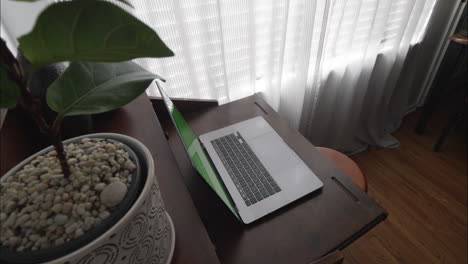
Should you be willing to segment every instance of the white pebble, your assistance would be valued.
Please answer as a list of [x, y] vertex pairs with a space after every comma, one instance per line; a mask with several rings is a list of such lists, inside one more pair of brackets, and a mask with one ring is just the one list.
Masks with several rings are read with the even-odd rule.
[[76, 223], [73, 223], [69, 224], [67, 227], [66, 225], [65, 232], [67, 234], [69, 234], [75, 231], [77, 227], [77, 224]]
[[108, 144], [107, 150], [109, 151], [107, 152], [115, 152], [116, 150], [115, 146], [111, 144]]
[[29, 236], [29, 239], [32, 241], [36, 241], [40, 238], [39, 237], [37, 234], [33, 234]]
[[22, 198], [17, 204], [20, 205], [24, 205], [26, 203], [27, 199], [27, 197]]
[[46, 219], [48, 216], [48, 212], [45, 212], [45, 211], [41, 213], [39, 217], [41, 219]]
[[80, 193], [78, 192], [76, 192], [74, 193], [73, 194], [72, 198], [74, 201], [78, 201], [80, 198]]
[[61, 201], [61, 196], [60, 195], [56, 195], [54, 199], [54, 203], [57, 203]]
[[54, 174], [50, 176], [50, 179], [54, 180], [61, 179], [64, 177], [64, 174]]
[[55, 223], [59, 225], [62, 225], [66, 223], [68, 219], [68, 216], [63, 214], [57, 214], [54, 218]]
[[62, 207], [62, 212], [65, 214], [69, 213], [72, 209], [73, 208], [73, 204], [69, 202], [65, 202]]
[[120, 181], [120, 179], [116, 177], [112, 177], [108, 179], [110, 183], [117, 182], [115, 181]]
[[104, 211], [100, 213], [99, 216], [100, 219], [103, 220], [109, 216], [111, 214], [107, 211]]
[[63, 238], [57, 238], [59, 239], [55, 240], [54, 244], [57, 246], [58, 246], [64, 243], [65, 242]]
[[26, 221], [30, 219], [30, 215], [28, 214], [25, 214], [21, 215], [21, 216], [17, 218], [16, 222], [16, 226], [20, 226], [26, 222]]
[[15, 202], [10, 200], [11, 201], [7, 201], [5, 204], [5, 211], [8, 212], [12, 211], [16, 206], [16, 203]]
[[54, 205], [51, 209], [53, 212], [58, 213], [62, 211], [62, 204], [58, 203]]
[[95, 218], [91, 217], [85, 217], [84, 224], [84, 226], [86, 230], [90, 228], [93, 224], [94, 226], [95, 220]]
[[12, 212], [6, 221], [2, 223], [2, 227], [5, 228], [6, 228], [10, 227], [14, 225], [16, 221], [16, 216], [17, 216], [16, 212]]
[[110, 184], [104, 188], [100, 195], [101, 202], [105, 205], [109, 207], [113, 207], [119, 204], [123, 199], [124, 198], [127, 191], [127, 186], [123, 183], [120, 181], [115, 181]]
[[3, 221], [8, 217], [6, 217], [6, 213], [2, 212], [0, 212], [0, 221], [4, 222]]
[[52, 205], [51, 202], [48, 201], [43, 203], [39, 206], [44, 210], [49, 210]]
[[13, 236], [14, 237], [10, 237], [9, 240], [9, 245], [12, 246], [16, 246], [20, 241], [19, 237]]
[[65, 187], [65, 191], [67, 192], [71, 192], [73, 190], [73, 186], [70, 184], [66, 186]]
[[81, 228], [77, 228], [75, 231], [75, 237], [79, 237], [79, 236], [83, 235], [83, 230]]
[[89, 190], [89, 186], [87, 185], [83, 185], [81, 189], [81, 192], [87, 192], [85, 191]]
[[102, 171], [97, 167], [93, 167], [91, 171], [96, 174], [98, 174]]
[[52, 202], [54, 198], [54, 194], [50, 193], [48, 193], [47, 195], [46, 193], [45, 200], [46, 201]]
[[94, 188], [94, 189], [98, 191], [102, 191], [106, 186], [106, 184], [104, 183], [99, 183], [95, 185]]
[[40, 176], [40, 179], [43, 181], [49, 180], [51, 177], [51, 175], [49, 174], [44, 174]]
[[79, 204], [76, 209], [76, 212], [80, 215], [84, 215], [86, 210], [85, 209], [85, 205], [83, 204]]
[[32, 219], [38, 219], [40, 215], [38, 211], [32, 211], [30, 215]]

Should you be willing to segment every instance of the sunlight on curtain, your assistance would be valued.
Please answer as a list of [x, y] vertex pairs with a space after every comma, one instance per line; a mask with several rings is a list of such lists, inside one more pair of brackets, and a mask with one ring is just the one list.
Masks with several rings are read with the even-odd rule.
[[[385, 135], [386, 110], [394, 103], [390, 100], [397, 88], [396, 83], [410, 48], [422, 40], [435, 0], [327, 0], [321, 1], [299, 0], [180, 0], [176, 1], [154, 0], [132, 0], [135, 9], [128, 9], [156, 30], [176, 55], [172, 58], [136, 60], [144, 67], [167, 78], [167, 93], [173, 97], [215, 99], [224, 104], [260, 91], [268, 103], [315, 144], [330, 146], [347, 151], [357, 150], [367, 144], [389, 146], [396, 142], [381, 141]], [[155, 87], [148, 89], [150, 95], [157, 95]]]
[[[322, 145], [349, 152], [359, 151], [370, 145], [393, 147], [398, 145], [398, 141], [391, 137], [387, 128], [388, 117], [390, 108], [395, 108], [395, 103], [401, 108], [406, 108], [408, 101], [391, 99], [397, 94], [401, 92], [396, 84], [400, 75], [410, 47], [421, 40], [414, 36], [420, 36], [424, 33], [427, 23], [427, 17], [432, 9], [435, 1], [411, 0], [381, 1], [377, 0], [361, 1], [337, 0], [328, 2], [326, 25], [324, 29], [322, 48], [316, 52], [321, 59], [309, 62], [317, 70], [309, 73], [310, 81], [307, 86], [300, 124], [301, 132], [315, 144]], [[410, 94], [409, 88], [406, 93]]]

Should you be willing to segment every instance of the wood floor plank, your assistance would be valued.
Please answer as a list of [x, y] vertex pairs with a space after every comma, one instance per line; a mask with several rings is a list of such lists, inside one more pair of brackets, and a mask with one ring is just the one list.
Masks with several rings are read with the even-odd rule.
[[352, 157], [360, 167], [368, 179], [369, 193], [389, 214], [388, 219], [344, 250], [345, 262], [349, 264], [378, 263], [436, 263], [463, 264], [467, 263], [467, 234], [468, 215], [467, 170], [466, 126], [450, 134], [439, 153], [433, 152], [432, 148], [444, 124], [444, 116], [436, 116], [424, 135], [419, 135], [413, 132], [419, 113], [417, 112], [407, 117], [402, 126], [394, 135], [400, 142], [400, 147], [393, 149], [371, 149]]

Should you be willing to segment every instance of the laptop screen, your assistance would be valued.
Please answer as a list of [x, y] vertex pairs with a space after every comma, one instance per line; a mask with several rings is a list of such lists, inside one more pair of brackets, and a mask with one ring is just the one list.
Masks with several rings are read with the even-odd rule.
[[186, 151], [194, 167], [198, 172], [235, 215], [235, 216], [239, 218], [239, 216], [236, 210], [233, 202], [219, 176], [210, 159], [206, 153], [196, 135], [185, 120], [163, 89], [161, 81], [155, 80], [163, 100], [174, 124], [184, 145]]

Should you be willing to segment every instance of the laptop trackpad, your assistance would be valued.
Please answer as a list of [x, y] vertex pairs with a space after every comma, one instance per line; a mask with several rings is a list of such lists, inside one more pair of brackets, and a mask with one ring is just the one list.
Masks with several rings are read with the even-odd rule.
[[292, 151], [276, 133], [272, 132], [270, 133], [261, 135], [253, 139], [248, 140], [248, 143], [254, 152], [262, 163], [267, 169], [271, 173], [280, 170], [297, 166], [300, 164], [300, 160], [298, 158]]

